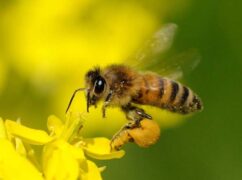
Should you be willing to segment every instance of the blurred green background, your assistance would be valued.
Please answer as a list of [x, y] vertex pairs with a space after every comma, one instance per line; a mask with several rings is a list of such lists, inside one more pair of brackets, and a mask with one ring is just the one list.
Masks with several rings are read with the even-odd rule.
[[[199, 1], [189, 0], [160, 1], [156, 0], [146, 1], [116, 1], [66, 0], [62, 1], [52, 0], [0, 0], [0, 117], [14, 119], [21, 118], [23, 124], [37, 128], [46, 128], [46, 120], [49, 114], [55, 114], [63, 119], [65, 109], [73, 90], [83, 85], [83, 75], [91, 66], [98, 65], [104, 66], [111, 63], [125, 63], [124, 59], [137, 49], [143, 40], [152, 34], [162, 23], [173, 22], [179, 25], [179, 29], [173, 47], [177, 53], [190, 48], [197, 48], [202, 56], [202, 61], [196, 69], [190, 76], [185, 77], [186, 83], [200, 95], [204, 103], [204, 111], [190, 118], [180, 126], [164, 130], [158, 143], [147, 149], [142, 149], [133, 144], [125, 145], [126, 155], [123, 159], [104, 162], [96, 162], [101, 165], [107, 165], [107, 169], [103, 174], [104, 179], [142, 179], [183, 180], [238, 180], [242, 178], [242, 136], [241, 105], [242, 39], [242, 16], [241, 11], [242, 1], [208, 0]], [[84, 133], [89, 136], [110, 136], [126, 121], [118, 110], [108, 110], [108, 119], [102, 120], [100, 111], [91, 109], [91, 113], [86, 115], [86, 129]], [[78, 96], [72, 108], [81, 112], [86, 110], [83, 94]]]

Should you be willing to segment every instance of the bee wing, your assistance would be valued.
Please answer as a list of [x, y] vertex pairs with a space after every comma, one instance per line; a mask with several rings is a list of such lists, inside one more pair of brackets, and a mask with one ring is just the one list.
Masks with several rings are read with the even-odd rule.
[[128, 63], [132, 65], [132, 66], [136, 66], [145, 67], [144, 65], [148, 63], [147, 62], [151, 63], [151, 64], [156, 61], [155, 58], [156, 56], [161, 54], [170, 48], [173, 42], [174, 37], [177, 29], [177, 25], [173, 23], [168, 23], [170, 24], [166, 24], [162, 27], [156, 32], [153, 35], [149, 40], [145, 42], [143, 46], [141, 46], [141, 48], [131, 56], [128, 59]]
[[191, 73], [198, 65], [201, 60], [201, 56], [197, 49], [189, 49], [185, 51], [177, 54], [169, 58], [165, 58], [164, 60], [158, 60], [154, 63], [147, 66], [146, 68], [158, 73], [159, 74], [162, 76], [163, 76], [176, 80], [180, 79], [185, 76]]
[[140, 70], [147, 70], [156, 72], [161, 75], [173, 79], [178, 79], [192, 71], [198, 64], [200, 61], [201, 57], [196, 49], [190, 49], [184, 52], [178, 54], [170, 58], [164, 58], [164, 52], [170, 49], [170, 48], [173, 43], [174, 38], [178, 27], [175, 23], [169, 23], [160, 28], [136, 53], [129, 58], [127, 62], [130, 66], [135, 67], [139, 67]]

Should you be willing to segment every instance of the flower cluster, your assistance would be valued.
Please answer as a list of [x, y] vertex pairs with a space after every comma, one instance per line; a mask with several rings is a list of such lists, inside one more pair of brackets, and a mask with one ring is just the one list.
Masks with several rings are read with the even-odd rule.
[[[92, 158], [102, 160], [120, 158], [124, 155], [124, 151], [111, 151], [110, 146], [110, 141], [106, 138], [101, 137], [97, 138], [84, 138], [79, 134], [83, 126], [81, 115], [75, 115], [69, 113], [64, 123], [54, 115], [50, 116], [47, 121], [48, 133], [42, 130], [32, 129], [22, 125], [18, 121], [4, 120], [0, 119], [0, 179], [21, 179], [19, 180], [33, 179], [37, 180], [42, 179], [53, 180], [51, 179], [66, 180], [74, 180], [78, 179], [87, 180], [101, 180], [101, 173], [106, 167], [99, 167], [93, 162], [87, 159], [86, 155]], [[39, 145], [41, 148], [41, 158], [37, 157], [34, 150], [31, 145]]]

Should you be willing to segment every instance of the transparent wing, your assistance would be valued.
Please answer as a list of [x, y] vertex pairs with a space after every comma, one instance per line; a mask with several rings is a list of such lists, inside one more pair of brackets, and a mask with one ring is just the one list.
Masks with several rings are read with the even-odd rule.
[[166, 24], [160, 28], [157, 32], [155, 32], [151, 38], [146, 42], [144, 44], [139, 50], [129, 57], [127, 62], [131, 65], [133, 66], [137, 66], [144, 67], [148, 63], [150, 64], [155, 63], [156, 59], [156, 57], [164, 52], [170, 48], [173, 42], [174, 37], [177, 29], [177, 25], [173, 23], [168, 23], [170, 24]]
[[140, 70], [149, 71], [153, 71], [163, 76], [173, 79], [178, 79], [191, 72], [199, 63], [201, 59], [199, 52], [195, 49], [190, 49], [184, 52], [178, 54], [172, 57], [164, 58], [164, 53], [171, 48], [177, 29], [177, 25], [173, 23], [169, 23], [160, 28], [139, 50], [127, 60], [127, 64]]
[[185, 76], [191, 73], [198, 65], [201, 60], [201, 56], [197, 49], [189, 49], [185, 51], [177, 54], [169, 58], [162, 59], [155, 61], [153, 62], [155, 63], [146, 66], [146, 69], [149, 69], [161, 75], [175, 80], [180, 79]]

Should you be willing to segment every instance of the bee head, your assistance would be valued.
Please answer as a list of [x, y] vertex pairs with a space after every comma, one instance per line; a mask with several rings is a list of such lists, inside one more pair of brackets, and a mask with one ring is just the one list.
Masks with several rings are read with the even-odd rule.
[[106, 87], [106, 83], [105, 79], [101, 76], [100, 69], [101, 68], [95, 68], [95, 69], [88, 71], [85, 77], [87, 89], [87, 112], [90, 105], [96, 105], [96, 102], [101, 98], [104, 93]]

